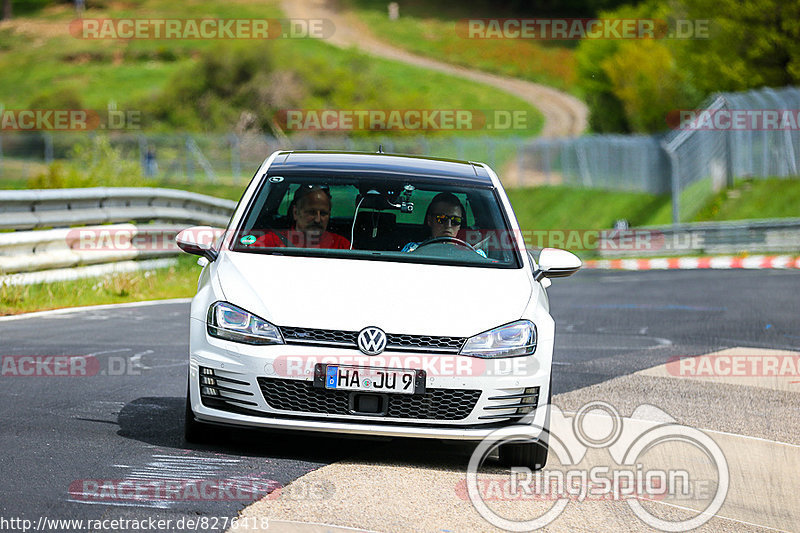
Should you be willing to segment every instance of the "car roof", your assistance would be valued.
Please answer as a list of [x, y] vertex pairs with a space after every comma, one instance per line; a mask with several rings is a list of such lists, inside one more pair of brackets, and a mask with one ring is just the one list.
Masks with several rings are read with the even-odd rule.
[[492, 187], [492, 180], [485, 168], [479, 163], [439, 158], [392, 154], [332, 151], [287, 151], [278, 153], [269, 167], [269, 175], [290, 174], [362, 177], [405, 178], [411, 176], [433, 180], [455, 181], [467, 184]]

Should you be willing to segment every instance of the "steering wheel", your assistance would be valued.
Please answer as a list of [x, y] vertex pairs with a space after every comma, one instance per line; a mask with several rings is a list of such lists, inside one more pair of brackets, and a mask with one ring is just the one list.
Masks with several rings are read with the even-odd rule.
[[447, 236], [438, 237], [429, 239], [421, 243], [417, 247], [417, 249], [430, 244], [439, 243], [444, 243], [448, 242], [450, 243], [459, 245], [468, 248], [474, 252], [478, 253], [476, 249], [472, 245], [465, 241], [454, 237]]

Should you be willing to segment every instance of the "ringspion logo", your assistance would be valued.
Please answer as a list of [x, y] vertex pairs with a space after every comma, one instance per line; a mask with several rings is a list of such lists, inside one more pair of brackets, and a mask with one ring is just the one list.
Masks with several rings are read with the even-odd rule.
[[[606, 500], [624, 502], [638, 519], [652, 528], [664, 531], [689, 531], [703, 525], [716, 515], [725, 501], [730, 484], [730, 474], [726, 456], [713, 438], [698, 429], [677, 423], [669, 414], [653, 405], [639, 405], [630, 417], [622, 417], [614, 406], [602, 401], [590, 401], [571, 416], [553, 405], [538, 409], [519, 424], [495, 430], [479, 443], [470, 459], [465, 480], [455, 486], [456, 495], [468, 498], [478, 513], [493, 526], [508, 531], [530, 531], [544, 527], [556, 520], [571, 502]], [[513, 463], [504, 474], [488, 474], [480, 467], [493, 451], [504, 445], [529, 445], [547, 441], [550, 455], [545, 467], [533, 472], [528, 464]], [[547, 502], [549, 506], [528, 506], [523, 518], [509, 518], [507, 513], [500, 514], [486, 503], [493, 501], [518, 502]], [[678, 520], [665, 520], [651, 507], [642, 505], [642, 500], [659, 501], [691, 510]], [[541, 425], [550, 409], [550, 424]]]

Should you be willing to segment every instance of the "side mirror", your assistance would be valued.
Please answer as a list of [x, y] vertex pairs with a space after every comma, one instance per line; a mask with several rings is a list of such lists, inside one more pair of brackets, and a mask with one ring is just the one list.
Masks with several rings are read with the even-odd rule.
[[538, 269], [534, 274], [534, 279], [539, 282], [544, 278], [550, 278], [567, 277], [575, 273], [581, 268], [582, 264], [581, 260], [574, 254], [565, 250], [550, 248], [544, 248], [540, 254], [538, 264]]
[[224, 231], [223, 229], [215, 228], [208, 226], [196, 226], [182, 230], [176, 237], [176, 243], [179, 248], [185, 252], [207, 258], [210, 261], [214, 261], [218, 255], [218, 251], [214, 248], [214, 244], [219, 237]]

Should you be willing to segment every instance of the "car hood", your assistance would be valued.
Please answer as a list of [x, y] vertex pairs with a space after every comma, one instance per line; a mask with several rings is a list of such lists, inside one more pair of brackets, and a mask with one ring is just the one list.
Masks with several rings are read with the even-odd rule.
[[525, 269], [503, 269], [398, 263], [385, 261], [298, 257], [232, 252], [223, 252], [218, 259], [216, 273], [226, 300], [279, 326], [357, 331], [367, 326], [377, 326], [390, 333], [467, 337], [520, 318], [532, 296], [531, 278]]

